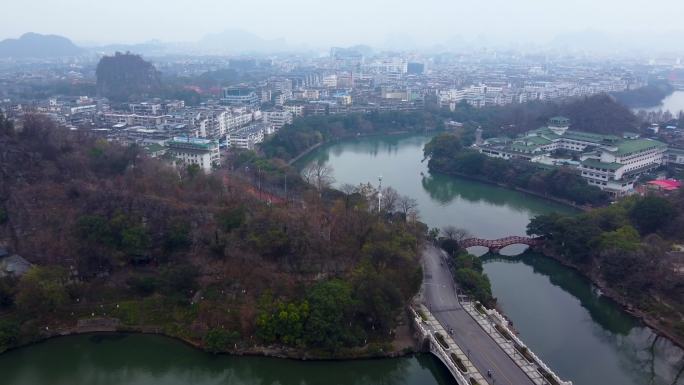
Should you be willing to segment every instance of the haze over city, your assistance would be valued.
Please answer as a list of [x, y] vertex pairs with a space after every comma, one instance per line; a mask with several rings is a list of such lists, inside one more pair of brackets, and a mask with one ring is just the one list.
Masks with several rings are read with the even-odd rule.
[[0, 38], [15, 38], [26, 32], [63, 35], [82, 45], [121, 43], [138, 43], [154, 40], [169, 42], [191, 42], [225, 30], [243, 30], [269, 40], [283, 39], [294, 48], [316, 48], [340, 45], [366, 44], [394, 48], [404, 47], [411, 48], [474, 42], [481, 45], [512, 45], [545, 44], [570, 34], [572, 41], [610, 40], [610, 45], [642, 47], [657, 40], [659, 48], [675, 47], [682, 35], [681, 16], [684, 12], [684, 2], [673, 0], [634, 1], [608, 0], [543, 1], [537, 0], [493, 0], [484, 2], [431, 0], [412, 2], [351, 0], [334, 4], [313, 0], [275, 1], [239, 0], [224, 2], [207, 0], [162, 2], [125, 0], [113, 2], [78, 0], [60, 1], [58, 5], [48, 0], [29, 2], [5, 2], [2, 12], [7, 16], [0, 27]]
[[684, 0], [349, 0], [338, 2], [319, 0], [3, 0], [0, 28], [0, 385], [323, 385], [684, 385]]

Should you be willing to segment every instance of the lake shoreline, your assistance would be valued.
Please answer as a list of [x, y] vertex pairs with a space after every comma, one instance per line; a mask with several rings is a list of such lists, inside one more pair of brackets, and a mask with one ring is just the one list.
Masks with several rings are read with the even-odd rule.
[[[153, 335], [171, 339], [208, 354], [218, 355], [263, 357], [302, 361], [347, 361], [396, 358], [409, 356], [421, 353], [418, 342], [413, 333], [412, 327], [408, 327], [402, 332], [396, 332], [394, 340], [383, 343], [372, 343], [362, 347], [346, 348], [336, 354], [313, 349], [305, 350], [279, 345], [264, 346], [259, 345], [216, 352], [211, 352], [199, 341], [181, 336], [168, 334], [153, 326], [127, 326], [121, 325], [119, 319], [102, 317], [98, 317], [88, 320], [98, 322], [101, 326], [81, 326], [57, 328], [47, 333], [43, 333], [33, 339], [8, 348], [0, 352], [0, 356], [9, 352], [25, 348], [57, 338], [84, 335], [113, 335], [117, 334], [126, 335]], [[396, 343], [400, 344], [397, 349], [385, 351], [381, 348], [373, 349], [378, 346], [392, 346]], [[410, 338], [410, 344], [406, 344], [406, 338]], [[409, 318], [405, 321], [410, 323]]]
[[653, 330], [655, 334], [662, 338], [665, 338], [678, 347], [684, 350], [684, 339], [674, 334], [670, 328], [663, 326], [654, 318], [650, 316], [631, 303], [621, 294], [610, 288], [593, 274], [587, 272], [579, 266], [556, 255], [542, 246], [530, 249], [538, 252], [545, 257], [553, 259], [564, 266], [573, 269], [599, 289], [601, 290], [603, 296], [611, 300], [625, 312]]
[[[500, 183], [484, 178], [477, 177], [459, 173], [445, 173], [437, 171], [429, 171], [432, 173], [446, 176], [457, 177], [500, 187], [505, 189], [519, 192], [537, 197], [552, 202], [557, 203], [582, 211], [586, 212], [595, 207], [583, 206], [564, 199], [539, 193], [534, 191]], [[307, 155], [323, 146], [357, 138], [363, 138], [386, 135], [389, 136], [412, 135], [419, 135], [421, 134], [409, 131], [393, 131], [391, 132], [364, 134], [337, 138], [316, 144], [308, 148], [288, 162], [289, 167], [293, 165]], [[425, 130], [428, 132], [441, 132], [434, 130]]]
[[583, 206], [564, 199], [539, 193], [534, 191], [497, 182], [489, 179], [458, 173], [446, 173], [438, 171], [430, 171], [431, 174], [437, 174], [452, 177], [456, 177], [496, 186], [509, 190], [531, 195], [545, 200], [563, 205], [585, 212], [591, 211], [590, 210], [595, 207], [589, 206]]
[[315, 144], [304, 150], [291, 159], [287, 161], [287, 166], [293, 166], [298, 161], [315, 150], [323, 146], [346, 140], [349, 140], [357, 138], [365, 138], [384, 135], [389, 136], [412, 135], [419, 135], [431, 132], [441, 132], [445, 130], [430, 129], [426, 129], [422, 132], [417, 132], [405, 130], [392, 131], [372, 133], [367, 133], [363, 134], [359, 133], [335, 138]]

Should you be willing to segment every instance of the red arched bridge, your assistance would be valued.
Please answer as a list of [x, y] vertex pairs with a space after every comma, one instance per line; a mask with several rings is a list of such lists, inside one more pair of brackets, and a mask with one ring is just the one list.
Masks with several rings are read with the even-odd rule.
[[477, 246], [487, 247], [489, 251], [495, 253], [507, 246], [517, 244], [521, 244], [531, 246], [539, 245], [543, 241], [541, 238], [537, 238], [518, 236], [511, 236], [492, 240], [477, 238], [470, 238], [463, 240], [460, 244], [461, 247], [466, 248]]

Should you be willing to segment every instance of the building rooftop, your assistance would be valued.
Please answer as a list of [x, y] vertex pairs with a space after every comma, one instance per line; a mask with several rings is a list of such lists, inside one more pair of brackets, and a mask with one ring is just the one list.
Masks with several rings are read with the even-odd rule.
[[203, 139], [199, 138], [185, 137], [175, 137], [166, 144], [171, 147], [179, 147], [196, 149], [201, 150], [209, 150], [216, 146], [217, 146], [217, 142], [213, 140]]
[[605, 169], [613, 171], [618, 170], [621, 166], [622, 168], [623, 164], [617, 163], [611, 163], [601, 162], [600, 160], [594, 159], [587, 159], [583, 161], [582, 160], [582, 165], [588, 167], [601, 169]]
[[550, 117], [549, 122], [550, 124], [558, 127], [559, 126], [563, 127], [564, 126], [568, 126], [571, 120], [567, 118], [562, 116], [556, 116], [551, 118]]
[[621, 140], [618, 136], [610, 135], [598, 134], [580, 131], [569, 130], [564, 133], [563, 137], [577, 140], [601, 144], [615, 143]]
[[618, 143], [617, 150], [613, 152], [617, 155], [622, 156], [657, 148], [663, 148], [667, 145], [658, 141], [646, 139], [637, 139], [635, 140], [625, 140]]
[[655, 186], [663, 190], [671, 191], [679, 189], [682, 185], [682, 182], [673, 179], [669, 179], [667, 180], [653, 180], [648, 182], [648, 184]]
[[155, 143], [151, 143], [143, 146], [144, 151], [145, 151], [148, 153], [152, 153], [164, 150], [166, 148], [165, 147], [159, 144]]
[[524, 140], [528, 143], [530, 143], [536, 145], [543, 145], [550, 144], [551, 140], [548, 139], [540, 136], [532, 136], [530, 137], [526, 137]]

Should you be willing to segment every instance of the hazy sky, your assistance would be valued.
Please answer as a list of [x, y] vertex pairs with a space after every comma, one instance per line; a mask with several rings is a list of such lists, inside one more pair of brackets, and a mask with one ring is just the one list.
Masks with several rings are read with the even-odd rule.
[[378, 44], [386, 41], [389, 36], [409, 37], [420, 44], [443, 42], [457, 35], [471, 41], [481, 35], [491, 39], [546, 41], [559, 33], [591, 29], [613, 33], [636, 32], [659, 34], [681, 27], [684, 22], [684, 0], [392, 0], [223, 0], [191, 0], [40, 0], [26, 1], [8, 0], [3, 3], [0, 38], [17, 37], [27, 31], [64, 35], [78, 42], [120, 42], [131, 43], [157, 39], [168, 41], [194, 41], [207, 34], [230, 29], [243, 29], [268, 39], [283, 38], [294, 44], [324, 45], [365, 43]]

